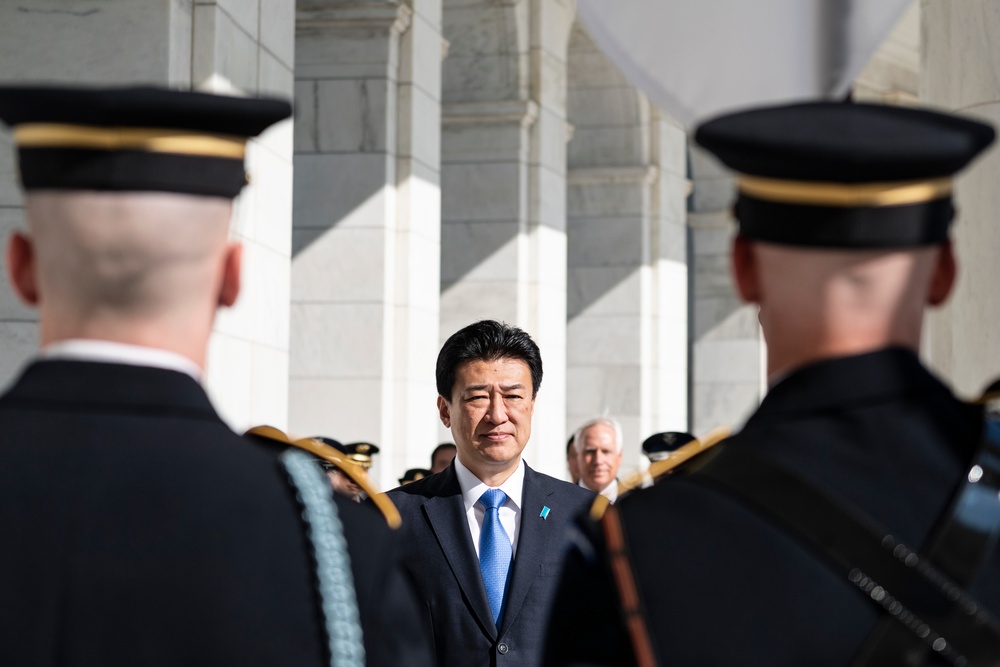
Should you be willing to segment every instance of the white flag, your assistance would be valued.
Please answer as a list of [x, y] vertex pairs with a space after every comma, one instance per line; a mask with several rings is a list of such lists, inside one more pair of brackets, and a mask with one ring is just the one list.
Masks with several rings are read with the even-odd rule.
[[716, 114], [755, 104], [822, 98], [835, 99], [846, 95], [852, 82], [900, 18], [912, 0], [578, 0], [579, 14], [592, 38], [625, 75], [666, 112], [688, 126]]

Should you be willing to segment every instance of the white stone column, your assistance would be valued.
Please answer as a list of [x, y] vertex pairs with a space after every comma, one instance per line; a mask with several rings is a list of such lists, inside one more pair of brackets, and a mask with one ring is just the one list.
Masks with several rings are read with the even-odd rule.
[[693, 184], [693, 196], [688, 220], [692, 242], [693, 318], [691, 347], [692, 365], [692, 432], [700, 436], [719, 426], [737, 429], [758, 405], [766, 389], [766, 353], [755, 306], [744, 304], [735, 292], [731, 274], [730, 251], [736, 228], [730, 210], [735, 194], [732, 176], [714, 159], [693, 146], [690, 153]]
[[641, 441], [654, 431], [688, 429], [687, 333], [686, 144], [684, 129], [666, 120], [594, 45], [578, 23], [570, 41], [568, 117], [574, 129], [569, 147], [568, 314], [567, 426], [571, 430], [587, 419], [608, 414], [623, 422], [625, 474], [639, 465]]
[[[290, 97], [292, 90], [294, 0], [210, 1], [177, 0], [153, 3], [142, 0], [122, 0], [112, 3], [95, 0], [36, 0], [0, 5], [0, 79], [6, 82], [55, 82], [111, 85], [152, 84], [236, 94], [279, 94]], [[267, 422], [284, 427], [286, 419], [288, 348], [288, 294], [291, 216], [291, 121], [285, 121], [249, 145], [247, 164], [253, 184], [237, 199], [233, 233], [245, 244], [243, 290], [236, 308], [220, 313], [210, 345], [206, 381], [213, 401], [234, 428], [241, 430], [254, 423]], [[0, 353], [0, 375], [5, 382], [37, 346], [35, 314], [17, 304], [5, 284], [0, 294], [0, 327], [5, 343]], [[22, 223], [20, 196], [13, 179], [14, 157], [9, 134], [0, 135], [0, 224], [5, 232]]]
[[439, 225], [440, 10], [429, 0], [417, 0], [414, 4], [347, 2], [300, 3], [297, 21], [295, 191], [293, 250], [290, 424], [298, 434], [327, 435], [343, 441], [367, 440], [381, 447], [372, 475], [381, 488], [391, 488], [406, 467], [426, 466], [436, 441], [436, 416], [433, 371], [438, 337]]
[[[995, 145], [957, 181], [956, 203], [957, 215], [952, 232], [960, 270], [956, 290], [944, 308], [937, 311], [929, 318], [925, 349], [931, 363], [950, 379], [958, 391], [970, 396], [975, 395], [1000, 374], [1000, 302], [995, 289], [1000, 275], [996, 252], [1000, 246], [1000, 190], [996, 186], [1000, 173], [1000, 153]], [[995, 65], [1000, 55], [1000, 46], [995, 37], [1000, 29], [1000, 7], [988, 0], [969, 0], [959, 3], [931, 0], [921, 0], [922, 71], [920, 97], [922, 103], [968, 115], [1000, 127], [1000, 84], [995, 73]]]
[[[570, 0], [444, 0], [444, 35], [450, 44], [443, 80], [441, 339], [477, 319], [492, 318], [520, 326], [530, 333], [541, 347], [545, 376], [536, 406], [532, 440], [524, 456], [535, 469], [559, 476], [564, 468], [565, 416], [565, 314], [566, 310], [565, 169], [565, 68], [567, 40], [575, 9]], [[441, 439], [451, 437], [441, 429]]]

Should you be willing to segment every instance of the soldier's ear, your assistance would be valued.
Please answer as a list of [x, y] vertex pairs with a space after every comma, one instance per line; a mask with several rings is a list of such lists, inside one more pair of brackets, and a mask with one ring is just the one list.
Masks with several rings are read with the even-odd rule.
[[38, 305], [39, 295], [37, 287], [36, 266], [34, 251], [31, 239], [22, 232], [14, 232], [8, 240], [6, 257], [9, 282], [18, 296], [28, 305], [34, 306]]
[[759, 303], [759, 277], [756, 257], [753, 242], [742, 236], [738, 236], [734, 239], [731, 254], [732, 269], [735, 285], [739, 296], [745, 301], [751, 303]]
[[957, 277], [957, 261], [955, 257], [952, 244], [950, 239], [940, 248], [932, 277], [927, 299], [927, 303], [933, 306], [939, 305], [947, 299], [951, 292]]
[[242, 243], [232, 243], [227, 246], [223, 271], [222, 282], [220, 288], [218, 302], [220, 306], [231, 307], [236, 301], [241, 288]]
[[437, 404], [439, 411], [439, 416], [442, 423], [446, 428], [450, 428], [451, 424], [450, 407], [449, 403], [443, 397], [439, 395], [437, 399]]

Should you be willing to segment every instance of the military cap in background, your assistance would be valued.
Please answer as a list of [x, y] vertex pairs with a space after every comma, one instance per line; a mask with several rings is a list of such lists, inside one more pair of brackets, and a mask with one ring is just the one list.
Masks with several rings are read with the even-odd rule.
[[[344, 445], [338, 440], [324, 436], [312, 436], [312, 439], [323, 443], [343, 453], [344, 451]], [[317, 459], [317, 461], [325, 471], [332, 471], [337, 469], [333, 463], [322, 459]]]
[[697, 439], [692, 434], [685, 432], [661, 432], [653, 435], [647, 438], [642, 444], [642, 451], [652, 463], [668, 458], [671, 453], [686, 444]]
[[922, 109], [846, 103], [818, 102], [754, 109], [717, 118], [699, 126], [694, 140], [737, 173], [739, 194], [734, 210], [742, 236], [758, 241], [788, 245], [841, 248], [913, 247], [944, 242], [953, 216], [952, 177], [995, 139], [992, 127], [969, 119]]
[[398, 479], [399, 484], [402, 486], [419, 480], [432, 474], [430, 470], [419, 468], [413, 468], [406, 471], [403, 477]]
[[356, 442], [342, 445], [342, 450], [348, 459], [356, 463], [366, 470], [370, 469], [372, 462], [372, 456], [379, 452], [379, 447], [373, 444], [365, 442]]
[[0, 87], [0, 120], [12, 127], [18, 151], [21, 183], [26, 191], [42, 189], [121, 191], [156, 191], [233, 198], [247, 182], [244, 163], [246, 141], [292, 113], [289, 102], [274, 98], [255, 99], [145, 87], [122, 88]]

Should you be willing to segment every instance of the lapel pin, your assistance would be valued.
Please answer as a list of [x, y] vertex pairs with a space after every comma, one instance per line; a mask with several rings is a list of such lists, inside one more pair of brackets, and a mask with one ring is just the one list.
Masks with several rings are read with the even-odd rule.
[[543, 506], [539, 516], [544, 520], [548, 518], [547, 517], [550, 511], [550, 508], [546, 506]]

